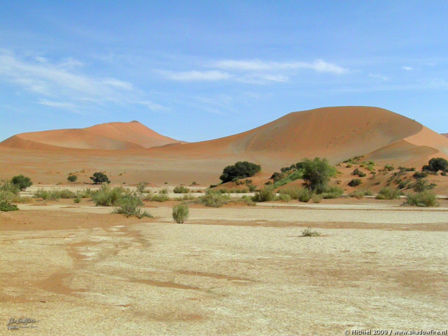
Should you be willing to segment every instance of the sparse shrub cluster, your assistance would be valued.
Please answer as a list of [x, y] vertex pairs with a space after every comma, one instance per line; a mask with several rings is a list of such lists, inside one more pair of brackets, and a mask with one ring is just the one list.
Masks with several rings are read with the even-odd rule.
[[367, 190], [366, 191], [356, 190], [349, 195], [350, 197], [360, 199], [365, 196], [371, 196], [373, 195], [371, 191]]
[[118, 207], [114, 211], [113, 213], [122, 214], [128, 217], [134, 216], [140, 219], [146, 217], [153, 218], [147, 211], [144, 211], [140, 208], [143, 204], [142, 200], [134, 193], [127, 193], [119, 198], [117, 202]]
[[204, 205], [210, 207], [220, 207], [226, 204], [230, 201], [230, 196], [226, 194], [212, 190], [207, 190], [206, 194], [203, 196], [199, 197], [199, 202]]
[[119, 203], [119, 201], [127, 192], [123, 187], [117, 187], [111, 188], [107, 185], [103, 185], [100, 190], [93, 192], [91, 196], [96, 206], [117, 206]]
[[190, 191], [187, 187], [180, 185], [181, 186], [176, 186], [173, 190], [174, 193], [189, 193]]
[[376, 199], [385, 200], [391, 200], [396, 199], [400, 197], [401, 193], [399, 190], [387, 187], [386, 187], [382, 189], [381, 189], [376, 197]]
[[59, 190], [50, 190], [38, 189], [35, 193], [34, 191], [33, 197], [38, 198], [40, 198], [44, 200], [58, 200], [62, 198], [63, 199], [73, 199], [77, 197], [77, 194], [67, 189]]
[[411, 194], [407, 195], [407, 199], [404, 205], [416, 206], [421, 207], [433, 207], [438, 206], [438, 203], [436, 199], [436, 195], [435, 194], [431, 192], [426, 190], [426, 191], [419, 192], [414, 194]]

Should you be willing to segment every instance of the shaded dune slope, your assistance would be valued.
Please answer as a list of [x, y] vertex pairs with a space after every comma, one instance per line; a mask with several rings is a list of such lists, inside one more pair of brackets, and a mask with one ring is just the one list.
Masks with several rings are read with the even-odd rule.
[[16, 135], [4, 141], [2, 145], [10, 147], [29, 149], [40, 149], [45, 150], [57, 148], [88, 149], [121, 150], [136, 149], [140, 149], [163, 145], [177, 142], [179, 141], [160, 135], [137, 121], [126, 123], [118, 122], [102, 124], [82, 129], [69, 129], [24, 133]]

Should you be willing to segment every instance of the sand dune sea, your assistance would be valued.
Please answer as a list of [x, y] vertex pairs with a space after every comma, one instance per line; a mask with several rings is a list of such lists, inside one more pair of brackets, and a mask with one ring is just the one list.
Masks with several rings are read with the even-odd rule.
[[104, 124], [82, 129], [59, 130], [19, 134], [0, 143], [0, 159], [10, 163], [0, 171], [0, 178], [6, 178], [15, 173], [26, 173], [45, 183], [58, 182], [71, 171], [85, 171], [85, 180], [92, 171], [101, 170], [108, 172], [115, 183], [135, 183], [141, 181], [180, 183], [195, 181], [202, 183], [215, 183], [224, 166], [239, 160], [249, 160], [262, 164], [264, 174], [268, 175], [281, 167], [308, 157], [327, 157], [333, 164], [361, 154], [376, 161], [420, 167], [432, 157], [439, 156], [448, 158], [448, 138], [432, 131], [413, 120], [381, 108], [350, 106], [346, 107], [330, 107], [290, 113], [269, 123], [245, 132], [217, 139], [193, 143], [184, 143], [161, 135], [137, 122]]

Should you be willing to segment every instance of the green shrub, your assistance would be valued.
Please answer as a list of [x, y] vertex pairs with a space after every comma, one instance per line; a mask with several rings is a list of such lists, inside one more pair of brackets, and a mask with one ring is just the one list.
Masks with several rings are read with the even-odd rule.
[[16, 175], [18, 176], [14, 176], [11, 180], [11, 183], [18, 187], [20, 190], [24, 190], [32, 185], [32, 182], [30, 178], [23, 175]]
[[313, 203], [320, 203], [322, 200], [322, 195], [317, 194], [313, 194], [312, 198], [311, 199]]
[[19, 187], [11, 182], [12, 181], [4, 181], [0, 186], [0, 201], [3, 200], [10, 201], [8, 202], [15, 201], [18, 197], [19, 199]]
[[139, 182], [136, 187], [137, 192], [139, 192], [141, 194], [145, 192], [145, 189], [147, 185], [147, 182]]
[[406, 205], [422, 207], [433, 207], [438, 206], [438, 204], [436, 200], [436, 195], [433, 193], [429, 191], [423, 191], [421, 192], [407, 195], [407, 200], [404, 204]]
[[293, 187], [295, 186], [290, 186], [283, 189], [279, 190], [279, 193], [280, 195], [285, 194], [290, 196], [292, 200], [293, 199], [298, 200], [299, 196], [299, 194], [303, 191], [300, 191], [304, 188]]
[[204, 205], [210, 207], [220, 207], [228, 203], [230, 199], [231, 198], [227, 195], [212, 190], [208, 190], [205, 195], [199, 198], [199, 202]]
[[278, 197], [279, 200], [283, 202], [287, 202], [291, 201], [291, 196], [288, 194], [284, 193], [280, 193]]
[[250, 162], [244, 161], [238, 161], [234, 165], [230, 165], [224, 168], [222, 175], [220, 177], [223, 183], [227, 182], [232, 181], [236, 179], [244, 178], [253, 176], [261, 170], [261, 166]]
[[253, 201], [258, 202], [263, 202], [270, 201], [274, 200], [275, 196], [274, 191], [273, 193], [273, 188], [269, 187], [265, 187], [265, 188], [257, 192], [253, 198]]
[[118, 207], [114, 211], [114, 213], [121, 214], [125, 215], [127, 217], [134, 216], [140, 219], [144, 217], [148, 217], [153, 218], [148, 212], [144, 211], [140, 208], [143, 204], [142, 200], [138, 196], [134, 194], [128, 193], [130, 194], [123, 195], [118, 201]]
[[110, 182], [110, 181], [106, 174], [105, 174], [101, 172], [95, 172], [90, 178], [94, 184], [100, 184], [105, 183], [109, 184]]
[[311, 228], [308, 228], [302, 231], [302, 237], [317, 237], [322, 235], [320, 233], [316, 231], [312, 231]]
[[38, 189], [35, 193], [34, 191], [33, 197], [38, 198], [40, 198], [44, 200], [51, 200], [68, 199], [75, 198], [76, 194], [75, 193], [71, 191], [66, 189], [60, 190], [48, 190]]
[[126, 190], [124, 188], [120, 187], [111, 188], [107, 185], [103, 185], [101, 189], [92, 193], [92, 199], [96, 206], [114, 206], [118, 205], [121, 198], [126, 194]]
[[376, 197], [376, 199], [385, 200], [391, 200], [396, 199], [400, 197], [401, 193], [399, 190], [387, 187], [386, 187], [382, 189], [381, 189]]
[[426, 190], [430, 190], [437, 186], [435, 185], [437, 184], [429, 184], [429, 182], [427, 180], [423, 179], [418, 179], [412, 186], [413, 190], [416, 192], [422, 192]]
[[425, 178], [429, 175], [425, 172], [415, 172], [413, 175], [414, 178], [417, 179]]
[[394, 170], [394, 166], [389, 164], [387, 164], [384, 166], [384, 170], [387, 171], [392, 171]]
[[333, 199], [341, 197], [343, 194], [343, 189], [340, 188], [336, 186], [330, 186], [332, 187], [327, 187], [323, 193], [322, 192], [322, 197], [325, 199]]
[[4, 212], [13, 211], [17, 211], [18, 209], [19, 208], [15, 205], [10, 203], [9, 201], [5, 200], [0, 200], [0, 211]]
[[172, 210], [172, 216], [176, 223], [183, 224], [188, 217], [189, 215], [189, 209], [188, 205], [184, 204], [180, 204], [175, 206], [174, 206]]
[[359, 179], [353, 179], [347, 184], [351, 187], [354, 187], [358, 186], [362, 184], [362, 181]]
[[160, 189], [158, 192], [159, 194], [166, 195], [168, 194], [168, 189], [166, 188], [162, 188], [164, 189]]
[[357, 168], [352, 172], [352, 176], [353, 175], [361, 177], [365, 177], [366, 175], [366, 174]]
[[247, 205], [249, 206], [253, 206], [257, 204], [252, 200], [252, 197], [245, 195], [241, 197], [240, 200], [241, 201]]
[[184, 186], [176, 186], [173, 190], [174, 193], [189, 193], [190, 191], [189, 189]]
[[368, 190], [366, 191], [360, 191], [358, 190], [353, 192], [348, 196], [355, 198], [360, 199], [365, 196], [371, 196], [372, 194], [372, 192]]
[[308, 188], [314, 192], [319, 193], [324, 192], [327, 187], [328, 183], [332, 177], [336, 175], [336, 171], [335, 167], [331, 166], [327, 160], [319, 158], [314, 158], [316, 159], [310, 160], [306, 159], [301, 163], [303, 168], [303, 178]]
[[78, 177], [76, 176], [78, 175], [70, 174], [69, 174], [67, 178], [68, 181], [73, 183], [76, 182]]
[[168, 195], [164, 194], [157, 194], [153, 195], [149, 195], [144, 199], [147, 201], [160, 202], [164, 202], [169, 201], [169, 199]]
[[297, 199], [301, 202], [307, 202], [312, 198], [313, 194], [309, 189], [305, 188], [301, 188], [300, 190], [299, 188]]

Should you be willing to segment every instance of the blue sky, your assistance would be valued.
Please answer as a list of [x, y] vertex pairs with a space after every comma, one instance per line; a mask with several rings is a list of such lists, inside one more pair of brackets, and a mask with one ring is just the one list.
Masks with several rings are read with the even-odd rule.
[[159, 133], [187, 141], [205, 140], [244, 131], [273, 120], [289, 112], [326, 106], [353, 105], [379, 106], [412, 118], [439, 132], [448, 132], [448, 1], [140, 1], [0, 1], [0, 140], [21, 132], [60, 128], [84, 127], [103, 122], [138, 120]]

